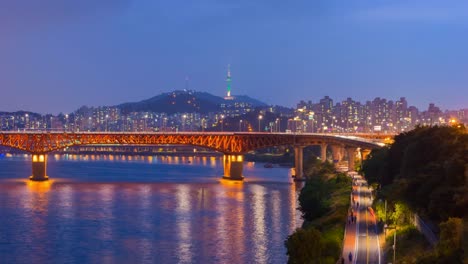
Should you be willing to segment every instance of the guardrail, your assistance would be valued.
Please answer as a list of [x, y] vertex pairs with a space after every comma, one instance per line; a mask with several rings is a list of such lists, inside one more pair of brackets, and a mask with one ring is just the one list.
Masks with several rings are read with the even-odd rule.
[[434, 233], [420, 217], [415, 213], [413, 213], [413, 218], [412, 216], [413, 223], [418, 230], [418, 231], [422, 233], [428, 242], [433, 246], [434, 246], [438, 243], [438, 239], [436, 235]]

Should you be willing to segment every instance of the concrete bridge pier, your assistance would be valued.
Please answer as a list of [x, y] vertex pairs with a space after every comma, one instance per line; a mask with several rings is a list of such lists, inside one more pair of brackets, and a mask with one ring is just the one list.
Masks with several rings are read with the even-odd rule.
[[303, 152], [304, 146], [296, 146], [294, 147], [295, 159], [295, 175], [293, 175], [295, 181], [304, 181], [305, 179], [303, 176]]
[[323, 143], [320, 145], [321, 149], [321, 161], [324, 162], [325, 162], [327, 157], [326, 154], [328, 144], [324, 143]]
[[224, 154], [223, 157], [224, 174], [223, 179], [242, 181], [244, 178], [242, 174], [243, 174], [243, 155]]
[[33, 154], [32, 157], [32, 175], [30, 176], [30, 180], [35, 181], [44, 181], [48, 180], [48, 177], [46, 173], [47, 163], [47, 155], [45, 154]]
[[348, 158], [348, 171], [354, 171], [355, 169], [355, 161], [357, 148], [355, 147], [346, 147], [347, 154]]
[[368, 149], [361, 149], [360, 152], [361, 156], [361, 160], [364, 161], [370, 153], [372, 151]]
[[341, 162], [342, 158], [342, 151], [343, 147], [339, 145], [332, 145], [331, 148], [332, 152], [333, 160], [334, 163], [338, 163]]

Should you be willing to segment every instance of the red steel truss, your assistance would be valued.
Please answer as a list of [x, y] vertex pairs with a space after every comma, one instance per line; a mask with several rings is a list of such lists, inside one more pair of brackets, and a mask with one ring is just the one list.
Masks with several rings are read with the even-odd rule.
[[204, 147], [218, 151], [227, 154], [242, 154], [257, 149], [268, 147], [284, 145], [299, 145], [303, 146], [324, 144], [331, 144], [349, 147], [358, 147], [368, 149], [372, 149], [380, 147], [377, 143], [361, 138], [341, 136], [337, 135], [315, 134], [266, 133], [234, 133], [230, 132], [206, 133], [197, 132], [167, 133], [126, 133], [104, 132], [87, 132], [83, 133], [67, 132], [0, 132], [0, 145], [17, 149], [36, 154], [41, 154], [50, 152], [72, 146], [87, 145], [190, 145]]

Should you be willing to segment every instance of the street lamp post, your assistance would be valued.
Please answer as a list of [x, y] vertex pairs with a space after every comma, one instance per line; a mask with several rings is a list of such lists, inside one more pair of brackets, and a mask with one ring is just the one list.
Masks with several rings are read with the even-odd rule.
[[262, 132], [260, 130], [260, 124], [263, 117], [264, 116], [260, 115], [258, 117], [258, 132]]
[[393, 251], [394, 251], [393, 254], [394, 252], [393, 257], [393, 263], [396, 264], [396, 235], [397, 231], [395, 226], [394, 238]]
[[385, 198], [385, 203], [384, 207], [385, 211], [385, 217], [384, 222], [385, 220], [384, 224], [387, 224], [387, 201]]
[[28, 127], [29, 120], [29, 116], [26, 112], [25, 117], [25, 124], [24, 129], [25, 131]]
[[396, 238], [397, 228], [396, 226], [392, 227], [388, 227], [385, 223], [384, 228], [385, 229], [395, 229], [394, 234], [394, 242], [392, 246], [393, 250], [393, 264], [397, 263], [396, 262]]
[[221, 115], [221, 121], [220, 119], [221, 125], [221, 132], [223, 132], [224, 122], [223, 123], [224, 115]]
[[241, 133], [242, 129], [242, 124], [243, 120], [241, 119], [239, 122], [239, 130]]
[[144, 129], [145, 127], [145, 133], [148, 129], [148, 119], [149, 115], [147, 113], [145, 116], [145, 125]]

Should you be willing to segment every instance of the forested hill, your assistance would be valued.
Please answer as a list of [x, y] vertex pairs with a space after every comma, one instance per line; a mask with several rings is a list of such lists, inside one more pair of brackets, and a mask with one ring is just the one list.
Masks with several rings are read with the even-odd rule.
[[364, 163], [363, 170], [367, 179], [371, 182], [378, 182], [384, 187], [388, 186], [396, 198], [405, 200], [419, 212], [438, 222], [453, 216], [461, 217], [468, 216], [468, 135], [465, 128], [449, 127], [439, 127], [418, 127], [411, 131], [395, 136], [395, 142], [389, 148], [371, 153], [370, 159]]
[[158, 95], [148, 99], [137, 102], [124, 103], [116, 106], [121, 109], [123, 113], [143, 111], [154, 112], [164, 112], [169, 114], [178, 113], [183, 113], [196, 112], [205, 114], [211, 112], [219, 112], [221, 108], [221, 104], [226, 103], [244, 102], [252, 105], [252, 107], [262, 107], [267, 106], [267, 104], [247, 96], [235, 96], [233, 100], [225, 100], [224, 98], [204, 92], [181, 90], [176, 90], [178, 91], [169, 92]]

